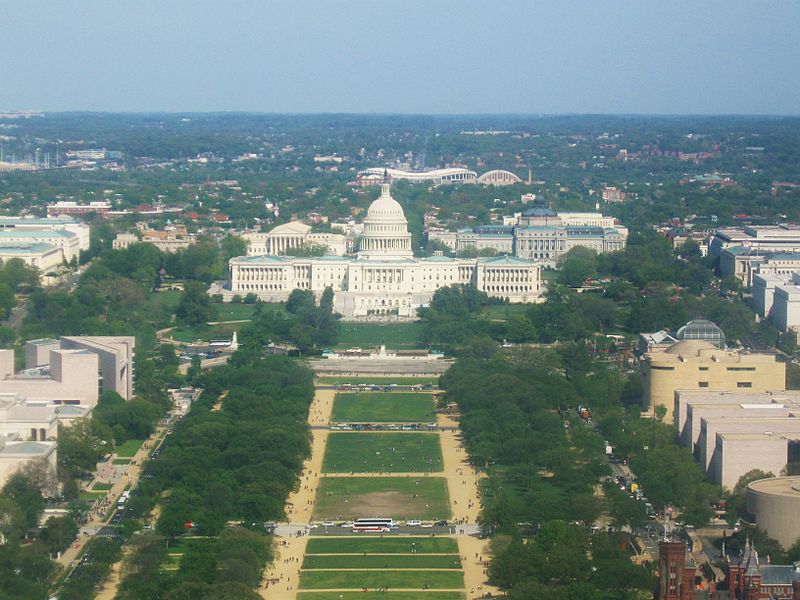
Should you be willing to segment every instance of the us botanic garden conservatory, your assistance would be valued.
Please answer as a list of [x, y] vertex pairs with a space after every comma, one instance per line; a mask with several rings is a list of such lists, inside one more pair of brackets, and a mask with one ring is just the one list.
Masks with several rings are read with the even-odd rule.
[[534, 302], [541, 294], [540, 265], [534, 262], [507, 256], [471, 259], [436, 256], [425, 258], [413, 258], [411, 238], [402, 206], [390, 195], [390, 184], [383, 183], [380, 196], [369, 207], [355, 255], [310, 257], [263, 255], [236, 257], [230, 261], [231, 285], [225, 296], [255, 294], [264, 301], [285, 301], [294, 289], [310, 290], [319, 296], [329, 285], [334, 291], [334, 309], [346, 318], [359, 319], [373, 316], [392, 315], [404, 318], [415, 318], [417, 309], [428, 304], [437, 289], [454, 284], [469, 284], [493, 297], [507, 298], [511, 302]]

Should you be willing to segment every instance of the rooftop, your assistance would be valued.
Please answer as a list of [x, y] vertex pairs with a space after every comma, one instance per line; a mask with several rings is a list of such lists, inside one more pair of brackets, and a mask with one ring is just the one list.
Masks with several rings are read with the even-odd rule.
[[748, 489], [753, 491], [771, 495], [775, 495], [795, 498], [800, 499], [800, 476], [788, 476], [784, 477], [776, 477], [757, 480], [752, 482], [748, 485]]
[[64, 230], [51, 230], [47, 229], [35, 230], [18, 229], [0, 229], [0, 242], [5, 238], [44, 238], [49, 237], [72, 238], [76, 236], [73, 232]]
[[22, 243], [4, 242], [0, 236], [0, 255], [18, 255], [37, 254], [57, 249], [52, 245], [44, 243]]
[[48, 443], [29, 441], [15, 443], [15, 442], [6, 443], [4, 447], [0, 448], [0, 456], [5, 455], [46, 455], [55, 450], [55, 443]]
[[484, 258], [479, 258], [478, 262], [491, 265], [501, 265], [505, 264], [512, 265], [529, 265], [534, 263], [532, 261], [511, 256], [504, 255], [502, 256]]

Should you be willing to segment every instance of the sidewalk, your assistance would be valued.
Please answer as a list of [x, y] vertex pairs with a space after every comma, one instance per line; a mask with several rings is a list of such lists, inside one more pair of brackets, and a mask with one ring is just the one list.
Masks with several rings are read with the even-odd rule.
[[[156, 443], [163, 439], [167, 428], [159, 426], [150, 438], [144, 441], [137, 452], [131, 459], [131, 463], [123, 473], [113, 484], [111, 489], [107, 491], [104, 499], [108, 500], [108, 509], [103, 517], [96, 509], [87, 523], [81, 526], [78, 538], [59, 558], [56, 562], [68, 568], [83, 552], [85, 546], [93, 536], [83, 533], [87, 531], [97, 531], [104, 526], [111, 517], [116, 509], [115, 503], [124, 490], [137, 486], [143, 464], [148, 458], [149, 449]], [[93, 479], [88, 489], [92, 489], [97, 480]], [[110, 460], [112, 461], [116, 457], [115, 453]]]

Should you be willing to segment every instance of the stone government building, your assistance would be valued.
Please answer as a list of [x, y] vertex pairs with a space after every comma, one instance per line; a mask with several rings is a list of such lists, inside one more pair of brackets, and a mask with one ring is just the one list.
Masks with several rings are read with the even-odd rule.
[[428, 305], [436, 289], [455, 284], [470, 285], [492, 297], [506, 298], [511, 302], [536, 302], [543, 292], [540, 275], [541, 265], [529, 260], [506, 256], [473, 259], [438, 256], [417, 259], [413, 256], [411, 238], [402, 206], [390, 195], [390, 183], [383, 182], [380, 196], [369, 207], [356, 254], [315, 257], [296, 257], [266, 254], [237, 257], [230, 260], [230, 288], [225, 290], [214, 285], [209, 293], [221, 293], [226, 301], [236, 295], [256, 294], [261, 300], [274, 302], [285, 301], [294, 289], [306, 289], [321, 294], [328, 285], [334, 290], [334, 309], [348, 319], [391, 316], [410, 319], [416, 317], [417, 308]]
[[627, 242], [628, 230], [613, 217], [603, 215], [598, 212], [556, 212], [542, 200], [537, 198], [533, 207], [512, 217], [506, 217], [504, 225], [482, 225], [457, 231], [429, 230], [427, 234], [429, 240], [441, 242], [452, 250], [460, 252], [471, 246], [479, 250], [492, 248], [498, 252], [507, 252], [519, 258], [535, 260], [549, 266], [555, 266], [560, 258], [574, 247], [579, 246], [590, 248], [599, 254], [623, 250]]

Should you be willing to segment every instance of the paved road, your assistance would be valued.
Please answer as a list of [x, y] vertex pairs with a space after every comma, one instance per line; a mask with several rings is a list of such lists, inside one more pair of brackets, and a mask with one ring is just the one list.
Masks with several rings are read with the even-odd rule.
[[[30, 309], [30, 300], [26, 299], [18, 305], [12, 308], [9, 318], [2, 322], [2, 325], [10, 328], [18, 332], [22, 324]], [[61, 283], [49, 289], [71, 289], [78, 281], [85, 270], [87, 266], [83, 266], [75, 273], [66, 279]]]
[[[441, 392], [442, 390], [435, 386], [425, 389], [411, 389], [415, 386], [410, 385], [395, 385], [389, 389], [384, 389], [385, 386], [379, 384], [375, 384], [379, 389], [374, 390], [368, 389], [360, 389], [356, 386], [349, 388], [343, 388], [337, 385], [329, 385], [324, 384], [315, 386], [319, 389], [326, 390], [333, 390], [345, 392], [362, 392], [383, 391], [388, 393], [395, 392], [406, 392], [410, 391], [431, 392]], [[368, 382], [367, 385], [371, 385]]]
[[419, 358], [386, 356], [387, 357], [323, 359], [313, 359], [308, 363], [318, 376], [358, 376], [363, 377], [376, 376], [422, 376], [437, 377], [449, 369], [453, 361], [449, 359], [425, 359]]
[[9, 318], [2, 323], [2, 325], [10, 328], [18, 332], [21, 325], [29, 310], [30, 304], [30, 300], [26, 300], [13, 308], [12, 309]]
[[[653, 561], [657, 561], [659, 556], [658, 540], [661, 531], [663, 533], [663, 527], [657, 520], [648, 520], [646, 526], [655, 531], [656, 535], [650, 538], [650, 531], [644, 528], [633, 531], [633, 533], [637, 539], [640, 547], [652, 557]], [[636, 479], [635, 475], [628, 465], [615, 460], [611, 460], [611, 457], [605, 456], [606, 462], [610, 468], [613, 475], [621, 478], [632, 479]], [[585, 425], [592, 430], [599, 432], [594, 425], [590, 425], [584, 421]]]
[[[444, 526], [430, 528], [402, 526], [395, 530], [382, 534], [386, 536], [408, 535], [419, 536], [452, 535], [458, 534], [471, 535], [480, 535], [480, 528], [476, 523]], [[304, 534], [312, 536], [354, 536], [365, 535], [361, 533], [354, 533], [350, 527], [329, 526], [325, 527], [320, 524], [317, 528], [309, 529], [308, 525], [299, 523], [276, 526], [275, 535], [285, 537], [298, 536]]]

